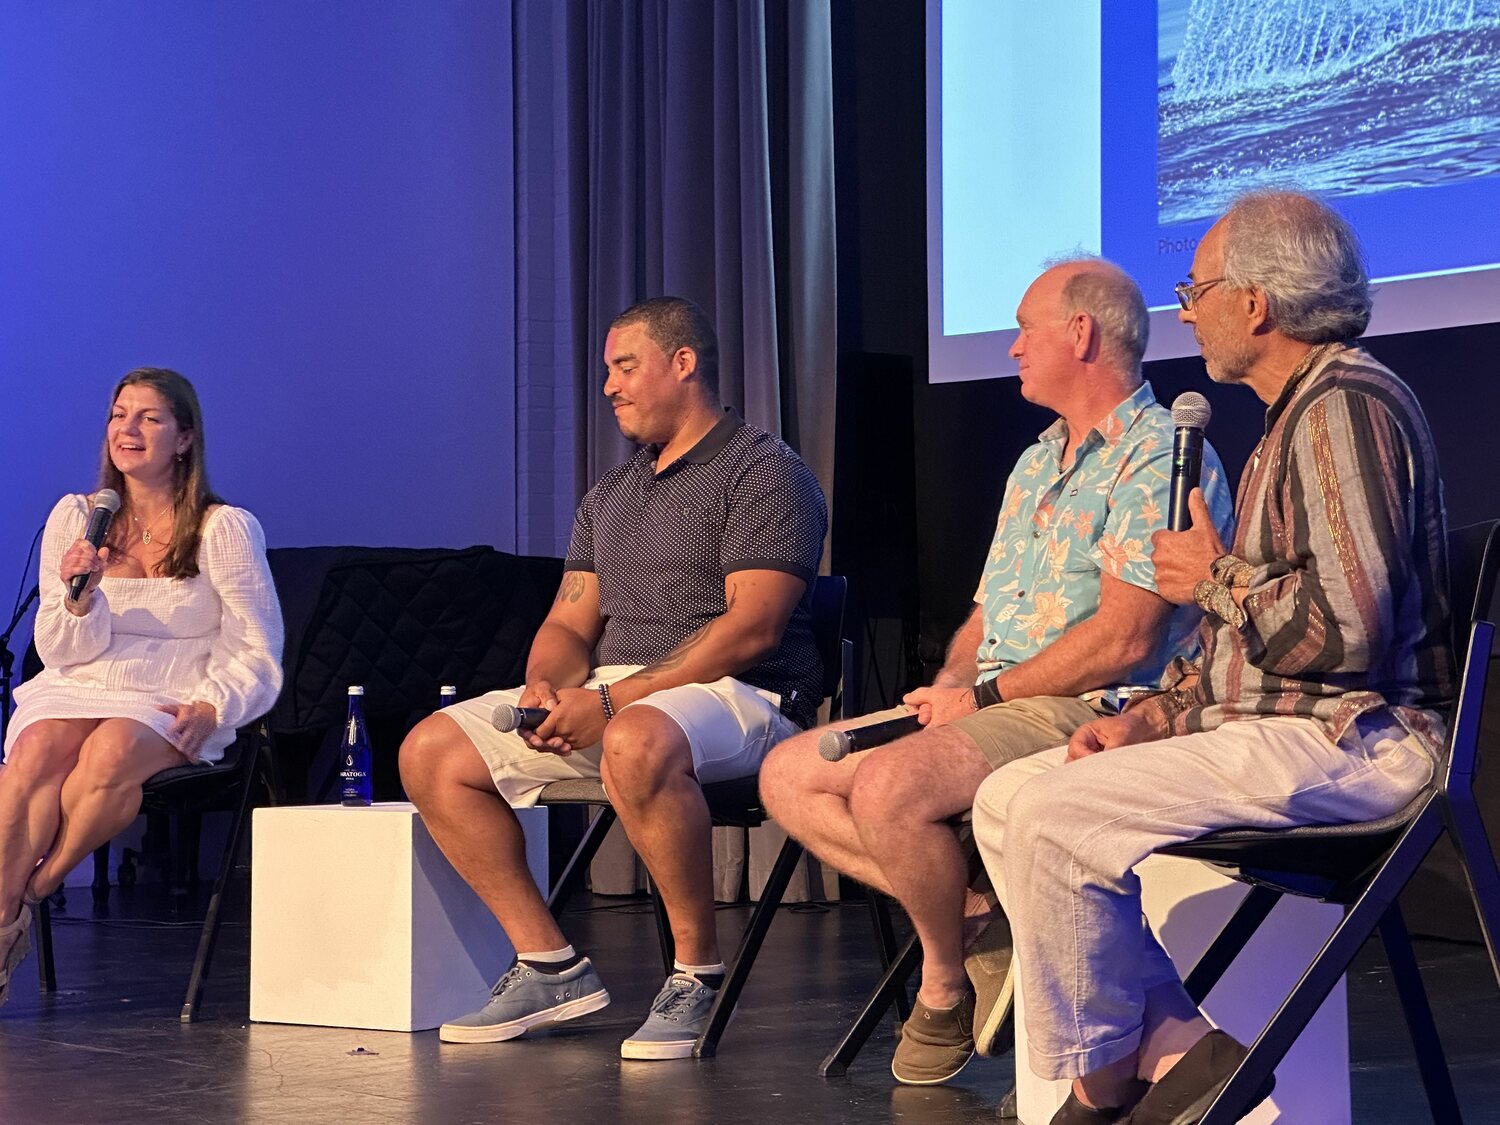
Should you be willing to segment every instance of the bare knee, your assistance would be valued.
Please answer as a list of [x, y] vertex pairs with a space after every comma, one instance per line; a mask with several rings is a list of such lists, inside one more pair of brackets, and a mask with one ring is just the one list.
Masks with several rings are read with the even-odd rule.
[[939, 810], [947, 808], [938, 790], [940, 780], [929, 772], [915, 770], [911, 762], [905, 759], [898, 744], [865, 753], [854, 781], [849, 800], [850, 811], [857, 825], [878, 827], [895, 822], [920, 820], [929, 821], [944, 819], [953, 813]]
[[628, 803], [647, 799], [681, 777], [693, 775], [691, 751], [684, 734], [676, 722], [662, 712], [649, 707], [631, 707], [623, 710], [606, 726], [602, 744], [601, 771], [611, 797]]
[[142, 739], [121, 729], [101, 727], [84, 741], [73, 776], [84, 782], [91, 788], [99, 790], [134, 786], [138, 788], [142, 781], [140, 761], [143, 749]]
[[412, 800], [419, 805], [445, 788], [470, 782], [482, 763], [475, 746], [455, 721], [440, 714], [430, 716], [417, 724], [403, 740], [398, 753], [398, 767], [403, 787]]
[[50, 784], [59, 785], [77, 764], [83, 740], [82, 736], [68, 724], [43, 720], [26, 727], [17, 737], [6, 760], [5, 773], [11, 784], [20, 783], [29, 789]]
[[762, 762], [759, 773], [759, 786], [762, 801], [770, 815], [785, 827], [789, 818], [794, 818], [800, 804], [799, 798], [822, 788], [818, 783], [819, 766], [826, 770], [833, 767], [816, 752], [821, 731], [807, 731], [777, 744]]

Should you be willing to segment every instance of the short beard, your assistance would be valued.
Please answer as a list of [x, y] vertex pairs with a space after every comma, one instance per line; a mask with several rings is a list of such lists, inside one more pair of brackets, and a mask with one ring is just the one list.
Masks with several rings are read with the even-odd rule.
[[1241, 382], [1247, 378], [1253, 363], [1253, 357], [1246, 351], [1228, 353], [1210, 363], [1205, 355], [1205, 365], [1210, 378], [1216, 383], [1225, 384], [1233, 384]]

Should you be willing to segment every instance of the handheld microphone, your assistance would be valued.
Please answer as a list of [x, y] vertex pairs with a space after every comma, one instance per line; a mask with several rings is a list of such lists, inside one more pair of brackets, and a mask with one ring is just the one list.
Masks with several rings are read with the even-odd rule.
[[547, 708], [519, 707], [509, 704], [500, 704], [494, 710], [491, 721], [494, 728], [504, 734], [521, 730], [532, 731], [545, 722], [551, 712]]
[[[103, 543], [113, 517], [122, 505], [119, 494], [114, 489], [101, 489], [93, 497], [94, 506], [83, 538], [97, 550]], [[89, 579], [89, 573], [82, 573], [72, 577], [69, 582], [69, 599], [76, 602], [80, 599]]]
[[1168, 529], [1174, 531], [1187, 530], [1192, 524], [1188, 501], [1190, 492], [1198, 486], [1201, 474], [1205, 428], [1211, 418], [1211, 406], [1202, 394], [1190, 391], [1177, 396], [1171, 411], [1175, 427], [1168, 522]]
[[840, 761], [851, 753], [867, 750], [921, 730], [922, 726], [916, 713], [912, 713], [873, 722], [862, 726], [844, 730], [829, 730], [820, 737], [818, 749], [821, 757], [830, 762]]

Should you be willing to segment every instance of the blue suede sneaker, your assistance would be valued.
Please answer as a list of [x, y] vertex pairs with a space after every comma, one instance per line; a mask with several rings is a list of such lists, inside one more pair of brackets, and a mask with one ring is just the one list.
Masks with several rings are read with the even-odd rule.
[[671, 975], [653, 1002], [650, 1013], [636, 1033], [621, 1044], [621, 1057], [626, 1059], [661, 1060], [691, 1057], [694, 1045], [708, 1023], [710, 1011], [718, 992], [691, 975], [678, 972]]
[[575, 965], [559, 973], [545, 973], [518, 961], [499, 979], [483, 1009], [440, 1026], [439, 1036], [442, 1041], [464, 1043], [498, 1042], [518, 1037], [528, 1030], [569, 1020], [600, 1010], [609, 1004], [610, 998], [591, 962], [585, 957]]

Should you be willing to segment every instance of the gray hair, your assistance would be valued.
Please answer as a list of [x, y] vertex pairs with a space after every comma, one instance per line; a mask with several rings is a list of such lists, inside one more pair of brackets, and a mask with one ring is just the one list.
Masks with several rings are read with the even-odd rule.
[[1352, 340], [1362, 334], [1368, 325], [1372, 302], [1362, 248], [1351, 225], [1324, 203], [1310, 195], [1284, 190], [1259, 190], [1237, 197], [1224, 216], [1224, 277], [1227, 284], [1239, 289], [1260, 288], [1266, 295], [1270, 326], [1289, 338], [1311, 344]]
[[1078, 267], [1062, 288], [1062, 315], [1068, 318], [1082, 311], [1091, 317], [1099, 329], [1101, 353], [1128, 372], [1138, 371], [1149, 339], [1149, 316], [1139, 285], [1115, 263], [1094, 255], [1072, 255], [1047, 262], [1049, 268], [1072, 266]]

